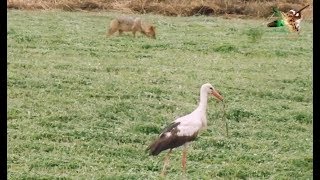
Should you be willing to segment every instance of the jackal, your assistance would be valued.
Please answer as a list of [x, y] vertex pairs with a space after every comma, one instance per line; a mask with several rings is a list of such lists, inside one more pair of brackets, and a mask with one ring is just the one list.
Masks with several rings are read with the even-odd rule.
[[113, 19], [110, 23], [109, 28], [107, 31], [107, 35], [110, 36], [116, 32], [117, 31], [118, 31], [120, 36], [124, 31], [132, 31], [134, 38], [137, 31], [149, 37], [156, 39], [156, 37], [155, 26], [151, 25], [152, 24], [147, 23], [140, 18], [136, 17], [132, 17], [123, 16]]

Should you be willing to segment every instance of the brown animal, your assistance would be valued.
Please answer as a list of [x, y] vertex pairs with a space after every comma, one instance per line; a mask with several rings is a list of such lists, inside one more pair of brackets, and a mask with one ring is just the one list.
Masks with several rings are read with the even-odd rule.
[[296, 12], [296, 11], [292, 9], [286, 13], [284, 13], [284, 12], [273, 9], [274, 13], [278, 13], [277, 14], [280, 12], [281, 16], [281, 18], [271, 22], [266, 25], [269, 27], [278, 27], [286, 25], [291, 32], [297, 32], [299, 35], [301, 29], [300, 24], [302, 20], [302, 16], [301, 12], [306, 8], [310, 6], [308, 5], [305, 6]]
[[125, 31], [129, 32], [132, 31], [134, 38], [137, 31], [149, 37], [156, 39], [156, 37], [155, 26], [149, 24], [141, 20], [141, 18], [134, 17], [130, 17], [122, 16], [123, 17], [118, 17], [114, 19], [110, 22], [110, 26], [108, 30], [107, 31], [107, 35], [110, 36], [116, 32], [117, 31], [119, 32], [119, 36], [120, 35]]
[[306, 6], [300, 9], [300, 10], [296, 12], [293, 10], [288, 11], [290, 12], [285, 13], [281, 12], [282, 20], [283, 18], [284, 22], [287, 26], [291, 32], [297, 32], [299, 33], [301, 28], [300, 25], [302, 18], [301, 11], [308, 7], [310, 5], [306, 5]]

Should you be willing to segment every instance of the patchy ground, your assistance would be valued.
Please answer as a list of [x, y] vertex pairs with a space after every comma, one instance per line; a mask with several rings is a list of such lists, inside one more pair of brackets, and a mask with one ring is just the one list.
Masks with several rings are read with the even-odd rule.
[[[297, 37], [289, 34], [285, 27], [267, 28], [265, 20], [224, 19], [217, 17], [200, 16], [196, 17], [171, 17], [147, 14], [143, 17], [157, 26], [157, 40], [151, 39], [141, 35], [134, 39], [130, 33], [109, 38], [105, 36], [106, 29], [111, 19], [120, 13], [98, 12], [33, 11], [8, 10], [8, 163], [8, 179], [50, 179], [54, 178], [77, 179], [97, 179], [101, 178], [122, 179], [158, 179], [162, 164], [164, 154], [151, 158], [143, 151], [165, 126], [177, 117], [188, 113], [197, 106], [200, 85], [209, 81], [225, 96], [230, 137], [226, 138], [221, 104], [216, 102], [213, 98], [208, 101], [208, 128], [189, 149], [187, 172], [187, 179], [312, 179], [313, 170], [312, 129], [313, 116], [312, 103], [312, 23], [303, 21], [301, 35]], [[168, 179], [178, 179], [182, 175], [180, 160], [182, 152], [178, 149], [173, 152], [168, 173]]]

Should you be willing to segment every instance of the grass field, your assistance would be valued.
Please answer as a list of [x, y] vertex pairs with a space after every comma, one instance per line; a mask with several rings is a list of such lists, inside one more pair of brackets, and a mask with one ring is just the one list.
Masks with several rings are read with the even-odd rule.
[[[267, 20], [224, 19], [217, 17], [167, 17], [156, 15], [145, 15], [145, 18], [157, 25], [157, 40], [150, 39], [140, 35], [134, 39], [130, 33], [109, 38], [105, 36], [106, 27], [112, 18], [120, 14], [115, 12], [105, 13], [91, 12], [33, 11], [8, 10], [8, 139], [8, 179], [158, 179], [165, 153], [155, 157], [148, 156], [144, 151], [163, 128], [177, 117], [189, 113], [197, 106], [200, 85], [210, 82], [220, 91], [225, 98], [230, 137], [225, 136], [222, 105], [213, 99], [209, 99], [208, 116], [208, 128], [189, 148], [186, 179], [312, 179], [313, 168], [312, 129], [313, 116], [312, 101], [312, 23], [302, 21], [302, 32], [298, 38], [290, 36], [285, 28], [266, 28]], [[173, 151], [167, 177], [171, 179], [182, 179], [181, 161], [181, 148]]]

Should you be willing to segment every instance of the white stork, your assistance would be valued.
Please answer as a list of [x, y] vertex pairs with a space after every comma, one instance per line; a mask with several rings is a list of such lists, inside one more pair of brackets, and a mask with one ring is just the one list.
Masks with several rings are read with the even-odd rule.
[[207, 83], [201, 86], [200, 91], [200, 101], [198, 107], [191, 113], [182, 117], [178, 118], [163, 130], [158, 139], [153, 142], [147, 149], [150, 155], [156, 156], [161, 152], [165, 150], [170, 149], [165, 157], [164, 163], [161, 175], [165, 175], [166, 167], [169, 162], [169, 156], [173, 148], [176, 148], [183, 145], [182, 164], [184, 174], [186, 170], [187, 151], [187, 147], [188, 143], [195, 140], [200, 130], [201, 130], [207, 127], [207, 123], [206, 112], [208, 96], [210, 94], [217, 98], [219, 101], [223, 101], [223, 97], [219, 93], [211, 84]]

